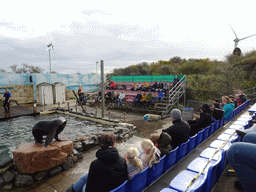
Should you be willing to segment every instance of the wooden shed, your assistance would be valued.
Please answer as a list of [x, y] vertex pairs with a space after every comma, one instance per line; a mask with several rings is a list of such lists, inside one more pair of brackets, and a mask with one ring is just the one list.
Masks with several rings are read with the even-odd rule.
[[65, 84], [57, 82], [53, 84], [53, 89], [54, 103], [64, 103], [66, 101], [65, 98]]
[[41, 83], [37, 85], [39, 92], [39, 98], [38, 103], [41, 105], [50, 105], [54, 103], [53, 98], [53, 85], [45, 82]]

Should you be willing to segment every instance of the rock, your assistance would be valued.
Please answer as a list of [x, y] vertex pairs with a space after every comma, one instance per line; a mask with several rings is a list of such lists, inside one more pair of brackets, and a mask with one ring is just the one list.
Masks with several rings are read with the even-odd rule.
[[63, 168], [59, 166], [57, 167], [56, 167], [50, 170], [49, 175], [52, 176], [56, 175], [61, 173], [62, 169]]
[[11, 190], [13, 185], [12, 183], [8, 183], [10, 184], [6, 184], [3, 188], [5, 190]]
[[6, 183], [10, 182], [15, 178], [15, 174], [14, 174], [9, 171], [8, 171], [3, 174], [3, 178]]
[[20, 185], [20, 187], [29, 185], [33, 184], [33, 177], [29, 175], [24, 175], [18, 174], [15, 181], [15, 185], [19, 187]]
[[112, 131], [112, 132], [116, 129], [112, 128], [105, 128], [101, 130], [104, 131]]
[[78, 159], [83, 159], [83, 154], [81, 153], [80, 152], [77, 156]]
[[48, 170], [47, 171], [43, 171], [38, 173], [33, 177], [38, 181], [39, 181], [45, 178], [49, 172]]
[[5, 184], [5, 182], [2, 176], [0, 174], [0, 188], [2, 188]]
[[4, 167], [5, 166], [9, 163], [13, 161], [12, 152], [9, 150], [4, 150], [4, 151], [0, 153], [1, 158], [0, 159], [0, 168]]
[[66, 170], [67, 170], [73, 167], [73, 161], [71, 157], [68, 157], [66, 161], [62, 164], [63, 169]]
[[47, 170], [62, 164], [66, 161], [67, 157], [72, 153], [73, 149], [73, 141], [69, 140], [65, 140], [65, 141], [54, 142], [49, 145], [50, 146], [44, 147], [40, 144], [30, 143], [24, 143], [22, 144], [13, 152], [14, 160], [16, 167], [21, 173], [33, 173]]
[[79, 152], [75, 149], [73, 147], [73, 153], [76, 157], [77, 156]]
[[11, 162], [10, 162], [4, 166], [5, 167], [0, 168], [0, 175], [4, 174], [4, 173], [12, 167], [14, 166], [14, 164], [12, 160]]
[[80, 152], [83, 151], [83, 146], [81, 141], [78, 141], [74, 142], [74, 149], [75, 149]]
[[71, 155], [70, 157], [72, 158], [72, 159], [74, 163], [78, 160], [78, 157], [72, 154]]

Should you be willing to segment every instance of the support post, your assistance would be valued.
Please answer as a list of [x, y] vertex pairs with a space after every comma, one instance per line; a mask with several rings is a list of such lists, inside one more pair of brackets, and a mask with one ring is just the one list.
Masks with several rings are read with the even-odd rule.
[[67, 105], [68, 107], [68, 112], [70, 110], [70, 106], [68, 101]]
[[102, 117], [104, 117], [105, 102], [104, 89], [104, 61], [102, 60], [100, 61], [101, 67], [101, 90], [102, 104]]

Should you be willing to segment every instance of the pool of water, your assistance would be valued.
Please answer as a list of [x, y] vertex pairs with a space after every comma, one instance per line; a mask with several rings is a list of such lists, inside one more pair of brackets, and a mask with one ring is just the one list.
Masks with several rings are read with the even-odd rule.
[[60, 117], [64, 117], [67, 121], [67, 124], [63, 131], [60, 133], [59, 137], [65, 137], [72, 140], [75, 140], [75, 138], [95, 133], [102, 130], [102, 128], [110, 127], [90, 121], [82, 120], [78, 118], [71, 116], [60, 114], [52, 114], [50, 115], [41, 115], [33, 117], [34, 116], [26, 116], [12, 119], [5, 121], [0, 122], [0, 155], [1, 159], [6, 156], [12, 156], [12, 151], [18, 146], [22, 143], [27, 142], [33, 142], [34, 138], [32, 134], [32, 129], [34, 125], [40, 121], [47, 121], [55, 119]]

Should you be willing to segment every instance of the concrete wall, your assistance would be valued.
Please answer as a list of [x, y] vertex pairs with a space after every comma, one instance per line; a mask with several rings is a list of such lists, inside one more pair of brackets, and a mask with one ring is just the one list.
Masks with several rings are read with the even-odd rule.
[[[11, 87], [15, 85], [32, 86], [33, 92], [34, 100], [37, 100], [37, 93], [36, 89], [37, 85], [43, 82], [46, 82], [52, 84], [56, 82], [59, 82], [65, 84], [67, 90], [73, 90], [77, 91], [78, 88], [81, 84], [84, 92], [99, 90], [99, 87], [93, 85], [101, 82], [101, 75], [91, 74], [46, 74], [42, 73], [36, 74], [38, 73], [26, 74], [19, 74], [11, 73], [13, 74], [5, 73], [0, 73], [0, 88], [3, 87]], [[32, 76], [33, 82], [30, 82], [30, 76]]]
[[16, 100], [19, 104], [28, 103], [33, 103], [34, 101], [33, 85], [13, 85], [9, 86], [4, 86], [0, 87], [1, 101], [3, 98], [3, 93], [5, 92], [5, 88], [8, 88], [10, 91], [12, 95], [11, 100]]

